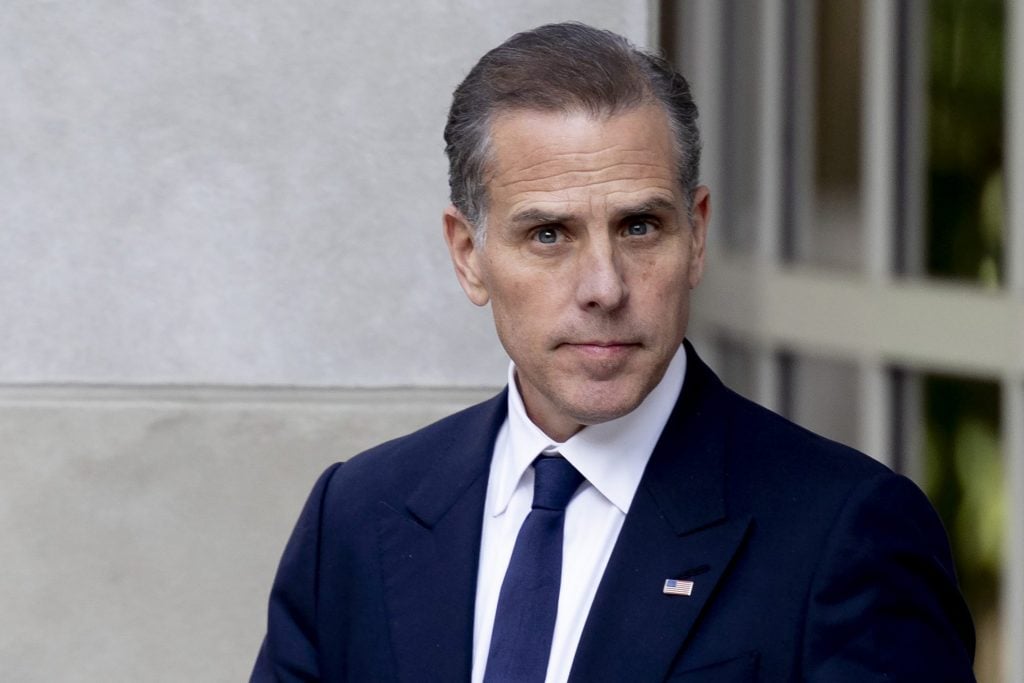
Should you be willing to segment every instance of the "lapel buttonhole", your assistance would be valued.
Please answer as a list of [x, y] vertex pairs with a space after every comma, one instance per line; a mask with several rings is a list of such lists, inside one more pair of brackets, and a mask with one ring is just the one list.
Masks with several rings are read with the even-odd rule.
[[703, 564], [677, 574], [680, 578], [689, 579], [707, 572], [710, 570], [710, 566], [706, 564]]

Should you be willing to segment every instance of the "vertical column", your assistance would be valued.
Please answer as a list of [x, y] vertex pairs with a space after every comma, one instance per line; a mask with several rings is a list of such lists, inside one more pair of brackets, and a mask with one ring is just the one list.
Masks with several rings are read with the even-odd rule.
[[[898, 4], [883, 0], [870, 0], [863, 5], [864, 21], [862, 52], [864, 61], [863, 78], [863, 108], [861, 120], [863, 147], [861, 162], [861, 175], [863, 179], [861, 218], [864, 237], [863, 274], [869, 282], [882, 286], [891, 278], [893, 237], [895, 228], [895, 173], [897, 168], [896, 131], [899, 105], [897, 79]], [[890, 384], [882, 358], [866, 354], [859, 359], [860, 447], [866, 452], [886, 462], [891, 462], [890, 423], [893, 415]]]
[[919, 454], [923, 452], [925, 436], [925, 429], [923, 423], [924, 408], [923, 379], [920, 373], [913, 371], [893, 373], [893, 401], [894, 419], [900, 422], [893, 424], [893, 437], [892, 441], [898, 460], [891, 464], [896, 465], [897, 471], [920, 483], [924, 481], [924, 463]]
[[893, 430], [889, 427], [894, 414], [892, 396], [892, 388], [888, 373], [880, 360], [873, 358], [863, 358], [859, 364], [859, 372], [860, 432], [858, 447], [865, 452], [888, 465], [893, 466], [893, 449], [898, 446], [890, 441]]
[[896, 86], [898, 65], [898, 4], [883, 0], [870, 0], [862, 6], [865, 13], [862, 52], [864, 58], [863, 105], [861, 134], [864, 142], [861, 164], [861, 174], [864, 181], [861, 213], [865, 238], [864, 271], [869, 280], [882, 283], [888, 280], [892, 271], [892, 237], [895, 230], [895, 172], [897, 168], [897, 142], [896, 127], [900, 102]]
[[[725, 194], [721, 181], [723, 138], [721, 123], [723, 119], [723, 61], [725, 49], [722, 42], [723, 3], [716, 0], [664, 0], [661, 21], [666, 22], [666, 32], [672, 34], [663, 41], [671, 52], [668, 56], [688, 81], [699, 112], [698, 124], [703, 144], [700, 168], [700, 182], [711, 189], [712, 221], [708, 236], [709, 265], [712, 269], [722, 244], [715, 208]], [[721, 361], [714, 327], [691, 324], [686, 336], [701, 349], [702, 356], [714, 367]]]
[[661, 47], [660, 43], [662, 34], [662, 24], [669, 12], [663, 11], [661, 0], [646, 0], [646, 13], [647, 17], [645, 38], [642, 48], [656, 52]]
[[1005, 225], [1007, 285], [1017, 296], [1024, 296], [1024, 47], [1019, 42], [1024, 39], [1024, 9], [1019, 2], [1006, 2], [1007, 19], [1005, 36], [1006, 53], [1005, 82], [1004, 86], [1006, 111], [1005, 142], [1005, 189], [1004, 194], [1007, 210]]
[[[723, 120], [722, 105], [722, 68], [724, 56], [722, 41], [723, 2], [699, 0], [686, 4], [678, 16], [684, 25], [677, 27], [677, 34], [682, 36], [682, 49], [685, 53], [675, 57], [685, 62], [684, 67], [700, 112], [700, 127], [704, 149], [701, 166], [702, 182], [711, 188], [713, 197], [723, 190], [720, 186], [723, 133], [719, 122]], [[709, 234], [709, 240], [714, 242], [718, 239], [713, 229]]]
[[1019, 645], [1024, 642], [1024, 381], [1019, 377], [1005, 379], [1003, 383], [1002, 400], [1003, 411], [1002, 420], [1004, 426], [1003, 439], [1006, 474], [1007, 526], [1005, 531], [1007, 551], [1004, 562], [1004, 592], [1002, 597], [1004, 657], [1003, 668], [1005, 681], [1024, 681], [1024, 653]]
[[[1005, 592], [1002, 602], [1004, 618], [1004, 679], [1008, 681], [1024, 681], [1024, 652], [1019, 645], [1024, 642], [1024, 377], [1011, 372], [1004, 376], [1002, 397], [1008, 509], [1007, 514], [1006, 545], [1007, 551], [1004, 570]], [[1024, 45], [1024, 6], [1017, 2], [1006, 2], [1006, 44], [1005, 93], [1006, 119], [1005, 193], [1007, 212], [1005, 224], [1007, 286], [1015, 299], [1024, 298]]]
[[[785, 47], [787, 43], [787, 17], [789, 9], [785, 0], [764, 0], [760, 3], [761, 45], [761, 66], [760, 91], [757, 103], [761, 128], [759, 138], [760, 149], [759, 187], [758, 200], [760, 220], [757, 227], [755, 265], [759, 278], [767, 278], [778, 268], [781, 256], [781, 235], [784, 210], [783, 203], [786, 188], [787, 158], [785, 113], [789, 88], [786, 75]], [[762, 338], [755, 341], [756, 401], [776, 411], [781, 408], [780, 370], [774, 345]]]
[[898, 63], [896, 88], [900, 102], [900, 118], [896, 127], [896, 189], [894, 193], [896, 233], [890, 261], [893, 275], [908, 276], [921, 276], [925, 269], [925, 204], [927, 192], [927, 137], [928, 21], [928, 0], [907, 0], [898, 3], [897, 57]]
[[784, 68], [787, 101], [785, 113], [788, 126], [785, 139], [786, 164], [783, 170], [783, 207], [780, 230], [780, 260], [790, 263], [799, 261], [809, 253], [811, 236], [817, 199], [815, 182], [816, 118], [816, 52], [818, 3], [790, 0], [786, 4]]
[[786, 91], [784, 48], [786, 37], [785, 21], [786, 9], [782, 0], [764, 0], [760, 3], [762, 32], [761, 53], [762, 60], [761, 87], [758, 100], [761, 128], [759, 138], [761, 148], [759, 176], [760, 189], [758, 201], [760, 218], [756, 243], [758, 264], [771, 270], [777, 266], [780, 256], [780, 235], [783, 210], [782, 201], [786, 156], [784, 119]]

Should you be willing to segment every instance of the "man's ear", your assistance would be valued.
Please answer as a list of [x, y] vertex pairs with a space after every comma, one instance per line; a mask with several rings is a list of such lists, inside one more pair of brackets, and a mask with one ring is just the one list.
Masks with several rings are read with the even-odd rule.
[[452, 205], [444, 210], [443, 219], [444, 235], [459, 283], [472, 303], [481, 306], [488, 304], [489, 296], [481, 271], [482, 252], [475, 241], [475, 229], [461, 212]]
[[705, 253], [707, 232], [711, 214], [710, 192], [706, 186], [699, 186], [695, 191], [693, 199], [691, 233], [691, 248], [689, 270], [689, 285], [692, 290], [699, 284], [703, 274], [705, 263]]

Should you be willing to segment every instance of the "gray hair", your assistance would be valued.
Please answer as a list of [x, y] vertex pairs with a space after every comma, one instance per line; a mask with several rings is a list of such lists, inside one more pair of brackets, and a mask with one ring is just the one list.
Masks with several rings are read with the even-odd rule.
[[490, 127], [497, 114], [519, 110], [562, 112], [583, 112], [592, 116], [612, 116], [649, 103], [660, 104], [666, 112], [674, 141], [679, 181], [690, 213], [697, 184], [701, 144], [696, 122], [698, 113], [686, 80], [663, 58], [640, 50], [620, 35], [574, 22], [546, 25], [517, 34], [484, 55], [455, 90], [444, 133], [449, 164], [450, 201], [474, 227], [477, 240], [483, 239], [487, 204], [485, 174], [490, 156]]

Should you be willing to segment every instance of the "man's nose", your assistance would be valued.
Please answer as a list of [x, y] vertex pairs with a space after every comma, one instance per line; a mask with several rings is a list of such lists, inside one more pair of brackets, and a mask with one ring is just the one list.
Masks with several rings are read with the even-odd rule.
[[577, 298], [580, 306], [588, 309], [612, 311], [622, 306], [626, 301], [628, 293], [620, 256], [609, 242], [600, 241], [591, 244], [581, 252], [577, 276]]

